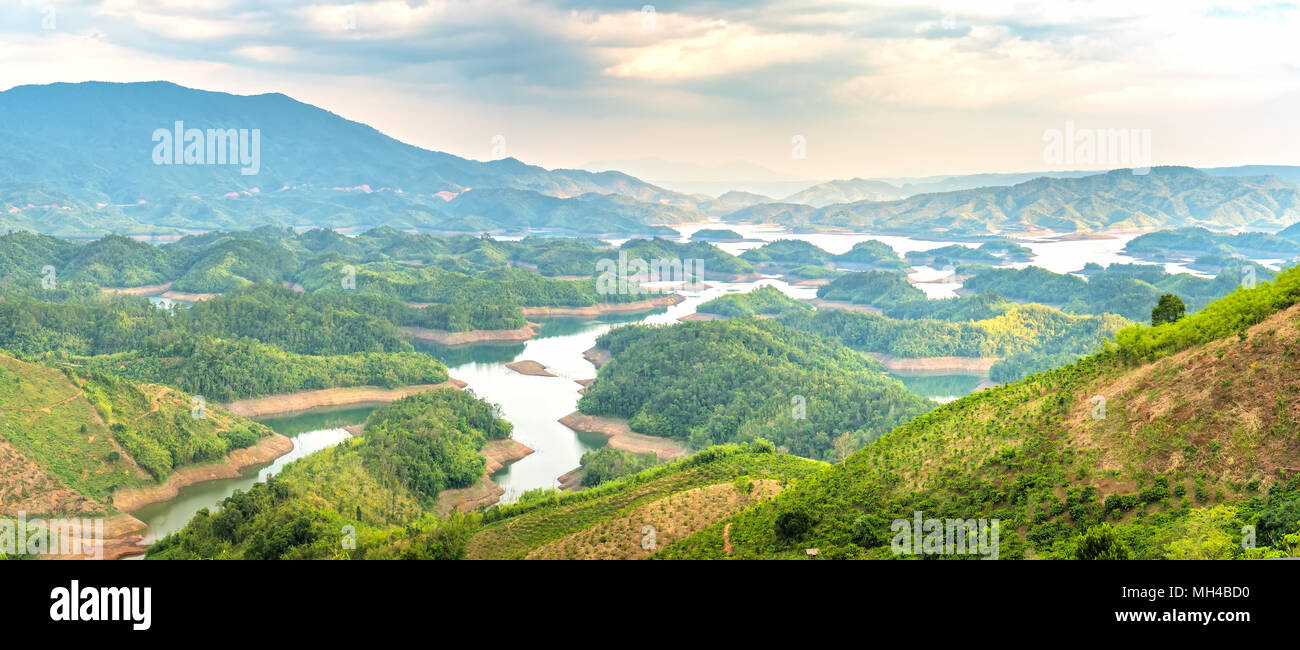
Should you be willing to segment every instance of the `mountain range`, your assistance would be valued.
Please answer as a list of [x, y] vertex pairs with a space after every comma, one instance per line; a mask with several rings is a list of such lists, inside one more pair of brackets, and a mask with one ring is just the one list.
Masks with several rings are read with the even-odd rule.
[[[762, 194], [732, 190], [715, 196], [675, 192], [618, 171], [550, 170], [511, 158], [475, 161], [402, 143], [372, 128], [277, 93], [243, 96], [185, 88], [168, 82], [120, 83], [89, 82], [16, 87], [0, 94], [0, 229], [21, 229], [74, 237], [93, 237], [112, 232], [133, 235], [171, 235], [216, 229], [243, 230], [260, 226], [329, 227], [345, 231], [385, 226], [425, 231], [512, 234], [531, 232], [615, 236], [672, 235], [669, 225], [702, 222], [709, 218], [777, 224], [796, 229], [849, 229], [935, 235], [1184, 227], [1280, 229], [1300, 220], [1296, 199], [1300, 168], [1280, 166], [1217, 168], [1158, 167], [1141, 176], [1128, 171], [992, 174], [904, 179], [853, 179], [819, 183], [778, 200]], [[215, 155], [226, 129], [236, 136], [246, 160], [223, 162]], [[737, 163], [725, 167], [758, 173], [752, 165]]]

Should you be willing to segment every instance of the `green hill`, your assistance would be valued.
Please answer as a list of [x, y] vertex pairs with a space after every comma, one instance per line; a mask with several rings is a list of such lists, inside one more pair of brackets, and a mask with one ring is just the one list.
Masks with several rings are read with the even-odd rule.
[[834, 459], [875, 439], [879, 435], [931, 407], [932, 403], [907, 391], [899, 381], [886, 376], [878, 362], [831, 341], [766, 320], [736, 319], [724, 321], [694, 322], [664, 327], [633, 325], [616, 328], [596, 341], [613, 355], [578, 402], [579, 409], [588, 414], [626, 418], [634, 432], [683, 440], [695, 448], [764, 437], [793, 454], [816, 459]]
[[650, 557], [673, 542], [684, 539], [726, 517], [768, 499], [826, 464], [775, 452], [770, 442], [758, 440], [749, 443], [713, 447], [686, 458], [574, 494], [549, 491], [527, 495], [518, 503], [486, 510], [482, 527], [466, 540], [466, 559], [633, 559]]
[[[1300, 371], [1292, 359], [1300, 333], [1300, 271], [1290, 271], [1252, 290], [1241, 289], [1194, 315], [1156, 328], [1136, 327], [1120, 333], [1117, 346], [1074, 364], [963, 398], [914, 419], [836, 465], [795, 484], [772, 501], [759, 504], [661, 552], [660, 557], [805, 557], [804, 548], [819, 548], [820, 557], [888, 558], [894, 519], [910, 520], [918, 510], [928, 518], [998, 518], [1001, 523], [1001, 557], [1089, 557], [1100, 544], [1119, 556], [1147, 558], [1238, 557], [1286, 553], [1284, 537], [1300, 527]], [[1246, 525], [1256, 526], [1257, 545], [1273, 549], [1244, 551], [1239, 543]]]
[[[200, 510], [185, 528], [157, 542], [148, 552], [148, 559], [456, 559], [463, 554], [465, 536], [477, 526], [478, 516], [454, 514], [443, 520], [433, 514], [440, 490], [468, 487], [483, 475], [485, 460], [478, 452], [489, 441], [509, 438], [512, 426], [497, 417], [494, 407], [466, 392], [446, 387], [409, 396], [373, 412], [365, 423], [363, 435], [289, 464], [278, 476], [224, 500], [219, 511]], [[352, 549], [342, 542], [350, 531]]]
[[35, 515], [110, 513], [114, 491], [157, 484], [179, 468], [221, 460], [232, 449], [250, 446], [271, 433], [266, 427], [209, 405], [195, 418], [196, 404], [188, 394], [160, 386], [138, 383], [83, 370], [60, 370], [25, 362], [0, 354], [0, 513], [11, 514], [22, 511]]

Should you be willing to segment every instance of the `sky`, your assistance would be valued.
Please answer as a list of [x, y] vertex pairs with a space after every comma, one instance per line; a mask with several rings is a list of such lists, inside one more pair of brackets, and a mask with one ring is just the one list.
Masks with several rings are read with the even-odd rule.
[[804, 0], [670, 2], [386, 0], [331, 4], [285, 0], [0, 0], [0, 88], [53, 82], [166, 80], [191, 87], [242, 94], [280, 92], [367, 124], [411, 144], [483, 161], [507, 155], [550, 168], [616, 164], [701, 177], [768, 173], [781, 178], [820, 179], [1105, 168], [1113, 161], [1067, 161], [1048, 152], [1049, 133], [1108, 128], [1148, 136], [1152, 164], [1300, 164], [1300, 8], [1294, 3], [1086, 1], [863, 2]]

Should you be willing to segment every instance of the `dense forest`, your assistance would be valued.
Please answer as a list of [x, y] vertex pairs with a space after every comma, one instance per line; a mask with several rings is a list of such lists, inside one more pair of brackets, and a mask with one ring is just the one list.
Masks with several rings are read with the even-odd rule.
[[1114, 264], [1107, 267], [1091, 264], [1081, 271], [1088, 279], [1069, 274], [1058, 274], [1039, 267], [1029, 267], [1021, 269], [987, 268], [978, 270], [963, 282], [963, 289], [975, 293], [992, 291], [1014, 300], [1052, 305], [1075, 314], [1116, 314], [1138, 322], [1148, 320], [1150, 312], [1164, 293], [1175, 293], [1181, 296], [1191, 310], [1196, 310], [1242, 286], [1271, 279], [1275, 273], [1262, 266], [1241, 259], [1238, 264], [1222, 269], [1215, 278], [1202, 278], [1187, 273], [1171, 274], [1158, 265]]
[[511, 425], [498, 417], [495, 407], [459, 390], [441, 389], [409, 396], [373, 412], [367, 421], [363, 435], [289, 464], [280, 474], [226, 499], [215, 512], [203, 508], [182, 530], [156, 542], [148, 551], [147, 559], [453, 559], [463, 556], [465, 539], [477, 528], [478, 515], [452, 513], [441, 519], [430, 510], [440, 490], [469, 484], [481, 477], [484, 460], [477, 452], [486, 440], [510, 437]]
[[666, 327], [631, 325], [617, 328], [599, 338], [597, 344], [613, 353], [613, 360], [603, 367], [578, 404], [583, 413], [627, 418], [633, 430], [646, 434], [681, 439], [696, 448], [763, 437], [794, 454], [815, 459], [835, 459], [874, 440], [879, 435], [931, 407], [931, 403], [907, 391], [901, 383], [884, 375], [877, 362], [835, 343], [768, 321], [749, 319], [687, 323]]
[[992, 366], [990, 373], [994, 381], [1009, 381], [1052, 367], [1094, 351], [1129, 322], [1117, 316], [1076, 316], [1042, 305], [1016, 305], [990, 318], [966, 321], [945, 321], [928, 319], [900, 320], [877, 315], [838, 309], [821, 309], [814, 312], [791, 311], [777, 318], [779, 322], [793, 328], [837, 339], [855, 350], [905, 357], [957, 356], [962, 357], [1006, 357]]
[[0, 300], [0, 348], [51, 363], [87, 367], [141, 381], [168, 384], [214, 401], [338, 386], [379, 385], [390, 387], [446, 381], [446, 368], [429, 356], [416, 353], [389, 318], [411, 323], [419, 322], [419, 311], [395, 301], [383, 301], [352, 295], [305, 294], [273, 285], [254, 285], [185, 309], [168, 311], [156, 308], [142, 297], [66, 295], [62, 302], [48, 302], [13, 293]]
[[594, 487], [625, 476], [632, 475], [654, 466], [659, 462], [653, 452], [642, 455], [605, 446], [583, 454], [580, 461], [581, 483], [583, 487]]
[[703, 303], [696, 308], [699, 313], [717, 315], [727, 317], [749, 317], [757, 315], [773, 316], [793, 311], [808, 310], [813, 309], [809, 304], [791, 298], [777, 288], [770, 286], [763, 286], [748, 292], [726, 294]]

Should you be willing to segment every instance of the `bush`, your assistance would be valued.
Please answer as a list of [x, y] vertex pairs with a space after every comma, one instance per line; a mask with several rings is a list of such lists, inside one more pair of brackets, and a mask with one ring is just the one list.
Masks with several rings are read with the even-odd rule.
[[789, 511], [781, 514], [776, 518], [774, 530], [778, 538], [785, 541], [791, 541], [796, 540], [803, 536], [812, 526], [812, 518], [802, 511]]

